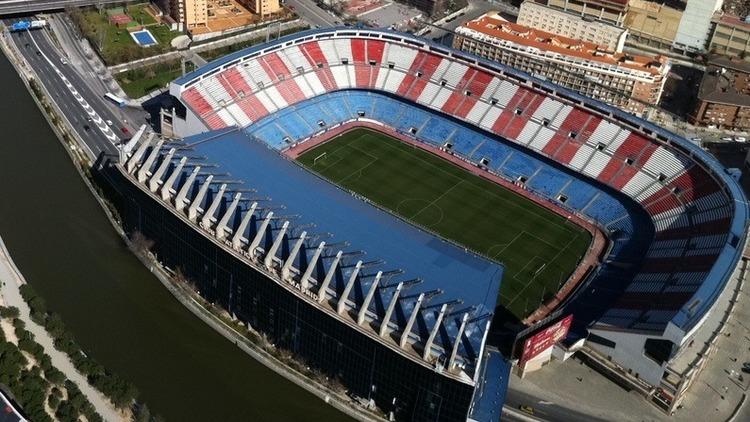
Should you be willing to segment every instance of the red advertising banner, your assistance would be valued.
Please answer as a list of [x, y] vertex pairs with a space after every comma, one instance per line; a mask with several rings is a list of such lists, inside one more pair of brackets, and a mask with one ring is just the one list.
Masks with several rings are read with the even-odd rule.
[[558, 342], [566, 337], [572, 321], [573, 315], [571, 314], [549, 326], [541, 330], [535, 334], [527, 338], [524, 342], [520, 363], [522, 364], [532, 359]]

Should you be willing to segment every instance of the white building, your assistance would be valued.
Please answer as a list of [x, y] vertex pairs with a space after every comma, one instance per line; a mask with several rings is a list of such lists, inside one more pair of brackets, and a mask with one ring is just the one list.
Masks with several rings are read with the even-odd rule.
[[706, 51], [707, 44], [710, 37], [711, 27], [711, 20], [714, 13], [720, 9], [723, 4], [723, 0], [688, 0], [675, 37], [673, 45], [676, 49], [692, 52], [701, 52]]

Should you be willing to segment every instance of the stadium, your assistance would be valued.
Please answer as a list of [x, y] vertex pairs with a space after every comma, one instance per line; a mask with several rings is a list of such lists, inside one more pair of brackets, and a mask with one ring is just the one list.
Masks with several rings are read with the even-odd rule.
[[[701, 326], [744, 254], [749, 207], [739, 185], [714, 158], [690, 142], [637, 117], [516, 70], [406, 34], [391, 31], [348, 27], [307, 31], [234, 53], [195, 70], [170, 84], [170, 94], [180, 102], [168, 119], [173, 138], [158, 138], [141, 131], [122, 147], [114, 202], [128, 235], [140, 234], [152, 242], [151, 251], [163, 265], [193, 284], [205, 299], [344, 386], [348, 394], [394, 420], [498, 420], [511, 365], [517, 362], [519, 341], [562, 316], [573, 316], [565, 345], [586, 344], [647, 383], [658, 387], [669, 361]], [[504, 356], [493, 334], [510, 325], [529, 327]]]

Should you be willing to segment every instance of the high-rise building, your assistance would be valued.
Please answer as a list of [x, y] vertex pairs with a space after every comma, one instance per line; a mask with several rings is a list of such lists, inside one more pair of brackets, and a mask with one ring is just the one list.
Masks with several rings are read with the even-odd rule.
[[263, 17], [278, 12], [281, 8], [279, 4], [279, 0], [239, 0], [240, 4], [246, 7], [253, 12]]
[[663, 56], [638, 56], [611, 52], [602, 46], [533, 29], [506, 21], [496, 12], [490, 12], [474, 20], [466, 23], [457, 29], [453, 47], [520, 69], [533, 75], [548, 79], [563, 86], [637, 114], [644, 113], [647, 104], [658, 105], [670, 67], [670, 62]]
[[746, 58], [750, 49], [750, 19], [743, 20], [731, 15], [720, 12], [714, 15], [712, 21], [714, 28], [708, 46], [708, 52]]
[[711, 30], [711, 21], [713, 14], [721, 8], [724, 0], [687, 0], [686, 6], [678, 27], [673, 45], [675, 48], [689, 52], [705, 52]]
[[736, 57], [732, 58], [725, 56], [711, 56], [698, 92], [698, 100], [694, 109], [689, 118], [692, 124], [730, 129], [750, 129], [750, 63]]
[[625, 24], [629, 32], [627, 40], [629, 44], [634, 44], [658, 49], [669, 50], [673, 45], [683, 13], [683, 6], [673, 3], [667, 4], [644, 0], [629, 0], [629, 4]]
[[538, 3], [543, 4], [555, 9], [562, 10], [584, 17], [611, 23], [622, 27], [628, 7], [628, 0], [533, 0]]
[[627, 35], [627, 29], [614, 24], [592, 18], [588, 16], [583, 17], [578, 14], [528, 0], [521, 4], [517, 21], [518, 24], [559, 35], [605, 46], [611, 50], [618, 52], [622, 51]]
[[184, 21], [187, 28], [189, 29], [197, 26], [204, 25], [208, 22], [207, 0], [183, 0], [184, 4]]

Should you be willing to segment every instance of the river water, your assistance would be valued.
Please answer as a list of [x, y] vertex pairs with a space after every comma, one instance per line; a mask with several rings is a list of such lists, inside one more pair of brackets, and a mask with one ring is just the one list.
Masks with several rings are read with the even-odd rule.
[[320, 400], [256, 362], [185, 309], [127, 249], [80, 178], [69, 158], [6, 58], [0, 54], [0, 80], [3, 86], [0, 107], [0, 233], [20, 270], [28, 281], [46, 300], [50, 309], [59, 313], [84, 349], [106, 367], [135, 383], [151, 410], [171, 421], [346, 421], [346, 417]]

